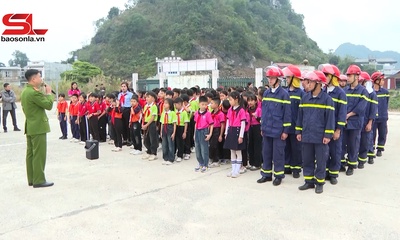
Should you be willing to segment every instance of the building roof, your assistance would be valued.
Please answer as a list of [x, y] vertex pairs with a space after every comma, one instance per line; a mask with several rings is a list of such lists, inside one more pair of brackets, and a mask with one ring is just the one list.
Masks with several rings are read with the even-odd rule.
[[396, 64], [397, 62], [397, 61], [391, 58], [375, 58], [377, 59], [369, 58], [370, 59], [364, 58], [366, 59], [357, 59], [356, 58], [355, 63], [369, 63], [375, 61], [377, 63], [383, 64], [386, 63]]
[[19, 70], [20, 72], [21, 68], [19, 67], [9, 67], [3, 66], [5, 67], [0, 67], [0, 70]]
[[398, 72], [390, 76], [387, 77], [389, 78], [394, 78], [395, 79], [400, 78], [400, 71], [398, 71]]

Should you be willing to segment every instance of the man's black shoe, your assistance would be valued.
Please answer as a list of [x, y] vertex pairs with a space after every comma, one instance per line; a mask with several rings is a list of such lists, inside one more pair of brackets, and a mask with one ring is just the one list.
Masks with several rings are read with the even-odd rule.
[[326, 175], [325, 180], [330, 180], [331, 176], [330, 178], [329, 172], [326, 172]]
[[347, 172], [346, 170], [346, 175], [349, 176], [353, 175], [354, 171], [355, 170], [351, 167], [348, 167]]
[[359, 169], [363, 169], [364, 167], [364, 162], [359, 162], [358, 167]]
[[53, 186], [55, 184], [52, 182], [44, 182], [46, 183], [39, 184], [35, 184], [34, 183], [33, 188], [40, 188]]
[[336, 185], [338, 182], [337, 178], [335, 177], [330, 177], [330, 179], [329, 180], [332, 185]]
[[58, 138], [61, 139], [59, 140], [63, 139], [63, 136], [62, 136]]
[[368, 162], [368, 164], [374, 164], [374, 158], [373, 157], [369, 157]]
[[305, 184], [297, 188], [300, 190], [305, 190], [315, 188], [315, 185], [311, 183], [305, 183]]
[[378, 150], [376, 155], [377, 157], [381, 157], [382, 155], [382, 151], [380, 150]]
[[63, 140], [67, 140], [68, 139], [67, 136], [63, 136], [62, 139]]
[[4, 133], [7, 133], [7, 129], [4, 129]]
[[296, 178], [300, 178], [300, 173], [298, 172], [293, 172], [293, 177]]
[[33, 186], [33, 183], [28, 183], [28, 186]]
[[14, 128], [14, 131], [22, 131], [18, 128]]
[[264, 183], [270, 181], [272, 181], [272, 177], [263, 177], [259, 179], [258, 178], [257, 183]]
[[342, 172], [346, 172], [346, 167], [342, 165], [343, 166], [341, 166], [339, 171]]
[[315, 193], [320, 194], [323, 192], [323, 185], [316, 185], [315, 192]]
[[281, 184], [282, 180], [282, 178], [275, 178], [273, 182], [274, 187], [275, 186], [279, 186]]

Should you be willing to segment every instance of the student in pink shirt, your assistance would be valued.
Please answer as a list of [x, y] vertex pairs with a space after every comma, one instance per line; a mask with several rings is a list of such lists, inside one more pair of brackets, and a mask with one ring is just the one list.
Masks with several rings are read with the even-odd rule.
[[210, 112], [207, 111], [208, 103], [207, 97], [203, 96], [199, 96], [199, 110], [195, 112], [194, 116], [195, 126], [194, 136], [196, 157], [200, 165], [194, 169], [197, 173], [199, 171], [203, 172], [207, 171], [208, 167], [209, 157], [209, 146], [208, 142], [213, 134], [213, 120]]
[[261, 165], [262, 158], [261, 154], [262, 148], [261, 144], [262, 140], [260, 125], [261, 115], [261, 108], [257, 98], [254, 94], [250, 94], [247, 99], [248, 103], [248, 108], [247, 110], [250, 116], [249, 127], [249, 136], [248, 134], [249, 140], [248, 148], [249, 160], [249, 169], [252, 171], [256, 171], [260, 169]]
[[211, 113], [213, 120], [214, 124], [213, 128], [213, 132], [212, 136], [210, 140], [209, 152], [209, 156], [213, 163], [209, 166], [211, 167], [219, 167], [220, 165], [219, 160], [220, 152], [219, 150], [221, 149], [220, 144], [222, 144], [223, 137], [225, 130], [225, 115], [219, 107], [221, 102], [220, 98], [213, 98], [211, 101], [210, 105], [211, 109]]
[[242, 100], [239, 92], [234, 91], [229, 94], [229, 101], [232, 107], [228, 110], [225, 133], [226, 139], [224, 144], [224, 148], [231, 150], [231, 157], [232, 171], [227, 176], [235, 178], [238, 177], [240, 173], [240, 169], [242, 165], [242, 150], [245, 149], [244, 135], [245, 131], [246, 117], [245, 111], [240, 104]]

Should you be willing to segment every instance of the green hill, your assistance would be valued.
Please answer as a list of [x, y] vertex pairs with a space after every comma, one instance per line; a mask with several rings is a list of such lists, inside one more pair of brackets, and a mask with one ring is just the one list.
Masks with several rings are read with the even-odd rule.
[[83, 61], [88, 61], [98, 66], [108, 75], [125, 78], [129, 78], [132, 72], [138, 72], [141, 78], [156, 75], [155, 59], [170, 56], [171, 51], [175, 51], [175, 55], [185, 59], [208, 58], [218, 57], [221, 75], [240, 74], [258, 66], [265, 67], [270, 61], [300, 63], [305, 57], [313, 66], [326, 61], [327, 57], [322, 52], [314, 41], [307, 37], [303, 23], [303, 16], [295, 13], [292, 9], [289, 0], [137, 0], [135, 6], [119, 12], [113, 7], [106, 19], [98, 21], [98, 29], [90, 44], [77, 51], [78, 58]]

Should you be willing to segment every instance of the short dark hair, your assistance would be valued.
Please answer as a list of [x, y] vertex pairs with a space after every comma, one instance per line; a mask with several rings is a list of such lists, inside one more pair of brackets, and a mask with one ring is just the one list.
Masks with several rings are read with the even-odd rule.
[[218, 105], [220, 105], [221, 101], [220, 98], [216, 97], [215, 97], [211, 100], [213, 101]]
[[105, 96], [111, 99], [115, 99], [116, 98], [115, 94], [110, 93]]
[[204, 96], [208, 98], [211, 98], [211, 100], [214, 96], [211, 92], [207, 92]]
[[229, 102], [229, 100], [224, 100], [222, 103], [222, 105], [223, 109], [228, 110], [231, 106]]
[[134, 95], [131, 97], [131, 100], [135, 100], [138, 101], [138, 96]]
[[25, 74], [25, 78], [29, 81], [27, 82], [31, 81], [31, 80], [33, 76], [39, 74], [37, 73], [41, 73], [36, 69], [30, 69], [26, 71]]
[[164, 88], [160, 88], [160, 90], [158, 91], [166, 93], [167, 91], [168, 90]]
[[181, 97], [177, 97], [174, 101], [174, 103], [183, 103], [183, 99]]
[[92, 93], [88, 96], [91, 97], [97, 98], [100, 96], [96, 93]]
[[188, 102], [190, 98], [187, 94], [183, 94], [180, 96], [184, 102]]
[[148, 96], [149, 96], [153, 97], [156, 101], [157, 97], [156, 93], [152, 92], [154, 91], [149, 91], [145, 94]]
[[72, 94], [71, 97], [77, 97], [78, 98], [79, 97], [78, 94]]
[[181, 92], [182, 91], [178, 88], [175, 88], [172, 90], [175, 94], [176, 92], [179, 96]]
[[170, 90], [167, 90], [166, 92], [166, 96], [167, 95], [173, 96], [174, 94], [174, 92]]
[[57, 96], [59, 97], [61, 97], [65, 98], [65, 94], [64, 93], [61, 93]]
[[208, 101], [207, 97], [203, 96], [200, 96], [199, 99], [199, 103], [206, 102], [204, 103], [208, 103]]
[[128, 88], [129, 86], [128, 82], [123, 82], [120, 84], [121, 86], [124, 85]]
[[83, 92], [82, 93], [81, 92], [79, 96], [83, 96], [82, 97], [85, 101], [87, 99], [87, 95]]
[[171, 111], [175, 111], [174, 104], [174, 103], [173, 99], [169, 98], [165, 99], [165, 103], [166, 102], [169, 104], [170, 108]]
[[3, 87], [5, 88], [6, 87], [10, 85], [9, 83], [4, 83]]
[[189, 89], [187, 90], [187, 94], [189, 97], [193, 97], [194, 93], [195, 92], [191, 89]]

